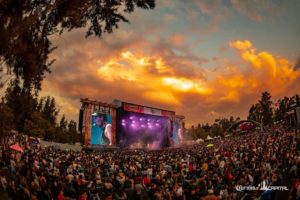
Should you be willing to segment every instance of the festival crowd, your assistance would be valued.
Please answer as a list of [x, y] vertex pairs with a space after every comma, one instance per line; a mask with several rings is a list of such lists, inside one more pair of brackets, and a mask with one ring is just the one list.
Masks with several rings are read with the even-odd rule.
[[[160, 200], [164, 199], [171, 200], [215, 200], [256, 199], [269, 200], [277, 198], [292, 199], [300, 199], [300, 159], [297, 147], [299, 147], [299, 138], [297, 130], [287, 130], [277, 127], [263, 132], [256, 131], [243, 135], [225, 138], [203, 143], [175, 148], [156, 150], [126, 149], [103, 152], [78, 152], [54, 149], [53, 147], [41, 148], [26, 141], [24, 136], [15, 134], [5, 137], [0, 143], [0, 199], [49, 200], [53, 199], [64, 200], [130, 200], [135, 199], [140, 200], [155, 199]], [[289, 191], [261, 190], [238, 190], [238, 186], [251, 186], [255, 187], [268, 186], [282, 186], [286, 186]], [[24, 148], [24, 152], [18, 152], [8, 148], [17, 142]], [[209, 143], [214, 145], [208, 148]]]

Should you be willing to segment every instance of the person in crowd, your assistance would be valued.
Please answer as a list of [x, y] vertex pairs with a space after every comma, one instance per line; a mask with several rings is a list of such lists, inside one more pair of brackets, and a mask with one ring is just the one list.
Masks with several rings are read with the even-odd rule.
[[[262, 190], [246, 191], [236, 190], [237, 186], [279, 186], [285, 183], [290, 190], [289, 199], [300, 199], [300, 156], [298, 146], [298, 135], [295, 130], [288, 131], [279, 126], [264, 132], [258, 132], [254, 131], [244, 135], [224, 138], [213, 141], [214, 147], [207, 147], [207, 143], [158, 150], [128, 149], [115, 150], [107, 152], [78, 152], [58, 150], [53, 147], [39, 148], [35, 145], [28, 144], [23, 135], [14, 134], [2, 139], [0, 146], [0, 192], [9, 199], [50, 199], [66, 200], [71, 199], [89, 200], [112, 199], [122, 200], [131, 199], [141, 199], [146, 200], [151, 199], [184, 200], [193, 199], [214, 200], [223, 199], [227, 200], [244, 199], [275, 199], [277, 191]], [[22, 153], [9, 149], [9, 146], [17, 142], [25, 149]]]

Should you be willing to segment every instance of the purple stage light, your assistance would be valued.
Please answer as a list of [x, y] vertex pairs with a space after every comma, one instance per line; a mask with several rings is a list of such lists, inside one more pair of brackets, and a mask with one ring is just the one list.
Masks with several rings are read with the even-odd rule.
[[131, 127], [134, 128], [137, 126], [135, 124], [131, 124]]
[[133, 120], [137, 117], [133, 116], [130, 116], [129, 119], [131, 120]]
[[138, 120], [143, 121], [144, 121], [144, 118], [141, 118]]
[[133, 119], [132, 123], [136, 123], [135, 119], [134, 121]]
[[143, 124], [140, 126], [143, 128], [147, 127]]

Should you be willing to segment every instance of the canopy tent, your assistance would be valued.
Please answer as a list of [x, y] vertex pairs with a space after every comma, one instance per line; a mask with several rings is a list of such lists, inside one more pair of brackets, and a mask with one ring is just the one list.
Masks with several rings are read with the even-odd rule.
[[15, 144], [10, 146], [10, 149], [17, 151], [23, 152], [23, 150], [21, 146], [17, 143]]
[[196, 140], [196, 143], [200, 143], [204, 142], [204, 140], [200, 138]]
[[206, 138], [206, 140], [212, 140], [213, 138], [212, 137], [208, 135]]

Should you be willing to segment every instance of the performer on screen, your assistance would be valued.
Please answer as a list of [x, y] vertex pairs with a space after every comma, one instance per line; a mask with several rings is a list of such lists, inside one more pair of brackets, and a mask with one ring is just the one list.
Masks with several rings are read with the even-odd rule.
[[105, 137], [109, 140], [109, 144], [111, 147], [112, 143], [112, 125], [110, 123], [104, 122], [104, 128], [105, 126], [104, 133]]
[[180, 127], [178, 130], [178, 136], [179, 142], [180, 144], [183, 140], [183, 135], [182, 130]]

